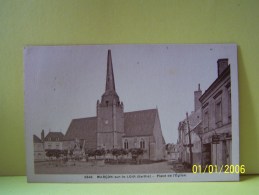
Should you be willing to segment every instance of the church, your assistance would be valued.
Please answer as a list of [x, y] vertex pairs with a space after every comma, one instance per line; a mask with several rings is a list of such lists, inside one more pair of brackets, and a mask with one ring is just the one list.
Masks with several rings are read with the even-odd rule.
[[102, 96], [100, 102], [98, 99], [96, 106], [97, 117], [93, 117], [73, 119], [70, 124], [66, 133], [62, 141], [63, 149], [73, 149], [76, 139], [80, 144], [80, 145], [86, 149], [99, 149], [103, 148], [106, 150], [110, 150], [114, 148], [122, 148], [126, 149], [137, 148], [141, 148], [145, 151], [143, 157], [145, 159], [154, 160], [152, 161], [160, 160], [165, 158], [165, 141], [162, 133], [158, 110], [158, 109], [152, 109], [129, 112], [124, 112], [124, 106], [116, 91], [115, 84], [115, 80], [112, 61], [111, 50], [108, 50], [107, 63], [106, 84], [104, 93]]

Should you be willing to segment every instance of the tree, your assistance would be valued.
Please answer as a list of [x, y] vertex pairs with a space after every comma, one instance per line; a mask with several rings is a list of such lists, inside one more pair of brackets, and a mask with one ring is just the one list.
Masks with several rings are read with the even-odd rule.
[[51, 160], [51, 158], [53, 155], [53, 154], [52, 150], [46, 150], [46, 156], [50, 158]]
[[105, 149], [101, 148], [103, 149], [97, 149], [94, 151], [94, 155], [97, 156], [104, 156], [106, 154]]
[[54, 157], [55, 155], [56, 159], [59, 159], [60, 155], [61, 157], [62, 151], [61, 150], [57, 150], [57, 149], [53, 151], [54, 153]]
[[68, 155], [68, 150], [63, 150], [61, 154], [63, 155], [63, 160], [65, 163], [68, 159], [67, 157]]
[[128, 153], [128, 151], [124, 149], [119, 149], [115, 148], [111, 150], [112, 155], [116, 157], [117, 162], [118, 164], [118, 156], [125, 155], [129, 154]]
[[132, 159], [136, 161], [137, 165], [140, 161], [139, 157], [143, 155], [144, 154], [144, 150], [141, 148], [131, 148], [129, 152], [131, 153], [132, 157]]
[[87, 149], [89, 150], [85, 150], [85, 153], [87, 157], [95, 157], [96, 158], [95, 154], [95, 150], [91, 149]]
[[125, 149], [121, 149], [121, 154], [123, 155], [127, 155], [128, 153], [129, 152]]
[[[60, 157], [63, 153], [64, 152], [58, 149], [47, 149], [46, 152], [46, 156], [50, 158], [51, 161], [53, 156], [54, 157], [57, 159], [61, 158]], [[56, 164], [57, 167], [59, 164]], [[58, 163], [57, 161], [56, 163]], [[50, 162], [49, 163], [50, 165]]]
[[46, 151], [46, 156], [51, 158], [52, 157], [56, 157], [58, 159], [61, 155], [63, 152], [63, 151], [56, 149], [49, 149], [47, 150]]

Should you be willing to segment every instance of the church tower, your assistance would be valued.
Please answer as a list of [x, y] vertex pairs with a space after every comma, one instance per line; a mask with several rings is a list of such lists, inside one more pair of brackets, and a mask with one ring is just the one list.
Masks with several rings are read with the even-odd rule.
[[101, 101], [97, 100], [97, 147], [107, 149], [118, 148], [122, 148], [122, 137], [124, 134], [124, 116], [123, 103], [119, 101], [119, 97], [116, 92], [115, 85], [112, 60], [111, 54], [111, 50], [108, 50], [107, 63], [106, 83], [105, 90], [104, 94], [102, 96]]

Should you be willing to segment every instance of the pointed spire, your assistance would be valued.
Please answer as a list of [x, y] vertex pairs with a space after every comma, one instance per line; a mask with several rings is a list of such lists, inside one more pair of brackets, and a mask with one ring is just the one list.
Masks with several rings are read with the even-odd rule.
[[101, 101], [102, 105], [108, 105], [119, 104], [119, 97], [116, 92], [115, 85], [113, 69], [112, 59], [111, 54], [111, 50], [108, 50], [107, 62], [107, 66], [106, 83], [105, 92], [102, 96], [102, 100]]
[[107, 63], [107, 69], [106, 82], [106, 86], [105, 90], [106, 92], [111, 91], [116, 91], [115, 86], [114, 78], [113, 67], [112, 63], [111, 50], [108, 50]]

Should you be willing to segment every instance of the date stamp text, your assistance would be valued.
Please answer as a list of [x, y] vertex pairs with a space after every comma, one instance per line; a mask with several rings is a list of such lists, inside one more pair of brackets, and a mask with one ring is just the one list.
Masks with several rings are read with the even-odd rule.
[[192, 167], [192, 173], [196, 174], [205, 173], [213, 174], [214, 173], [234, 174], [244, 174], [245, 172], [245, 165], [220, 165], [222, 166], [214, 165], [204, 165], [206, 166], [196, 165], [194, 164]]

